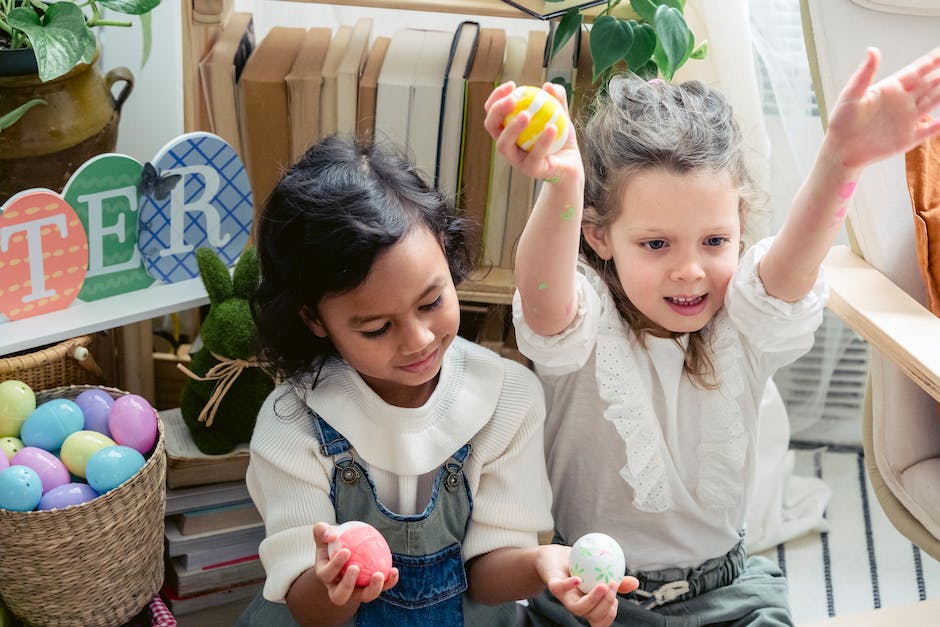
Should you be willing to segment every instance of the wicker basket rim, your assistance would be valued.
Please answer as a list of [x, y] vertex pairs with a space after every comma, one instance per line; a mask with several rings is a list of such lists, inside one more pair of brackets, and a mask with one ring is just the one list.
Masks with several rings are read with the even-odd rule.
[[11, 372], [29, 367], [36, 367], [48, 362], [59, 361], [68, 355], [69, 351], [78, 346], [89, 346], [95, 338], [91, 335], [83, 335], [64, 340], [54, 345], [34, 352], [8, 357], [0, 357], [0, 374]]

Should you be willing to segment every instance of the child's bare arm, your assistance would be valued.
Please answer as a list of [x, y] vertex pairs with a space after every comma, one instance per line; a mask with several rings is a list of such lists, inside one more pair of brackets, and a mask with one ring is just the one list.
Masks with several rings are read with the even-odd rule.
[[[523, 150], [514, 143], [530, 118], [523, 112], [503, 129], [503, 118], [513, 109], [514, 101], [509, 95], [516, 85], [506, 82], [494, 90], [486, 104], [485, 128], [496, 139], [496, 148], [513, 167], [530, 176], [545, 181], [519, 242], [515, 262], [515, 281], [520, 292], [525, 320], [535, 332], [544, 335], [552, 335], [565, 329], [574, 317], [577, 308], [575, 284], [575, 273], [579, 246], [584, 184], [584, 171], [573, 128], [562, 150], [548, 155], [548, 149], [557, 134], [557, 129], [548, 128], [529, 153]], [[550, 91], [564, 104], [567, 112], [564, 88], [546, 82], [543, 88]]]
[[862, 170], [865, 166], [915, 147], [940, 132], [940, 120], [930, 119], [929, 112], [940, 104], [940, 47], [886, 78], [872, 85], [880, 56], [877, 50], [869, 48], [865, 61], [850, 79], [840, 95], [830, 117], [828, 130], [812, 171], [795, 198], [785, 223], [771, 248], [761, 262], [759, 273], [768, 294], [791, 302], [799, 300], [808, 293], [815, 281], [821, 264], [844, 221], [847, 205]]

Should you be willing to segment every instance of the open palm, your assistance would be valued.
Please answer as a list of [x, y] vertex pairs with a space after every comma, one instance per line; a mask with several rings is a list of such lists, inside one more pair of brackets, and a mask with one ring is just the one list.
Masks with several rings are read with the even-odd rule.
[[940, 131], [940, 120], [933, 120], [929, 114], [940, 102], [940, 48], [935, 49], [892, 75], [874, 84], [872, 80], [879, 64], [880, 56], [877, 50], [870, 48], [864, 63], [853, 75], [839, 97], [830, 117], [827, 139], [848, 167], [861, 167], [901, 152], [905, 152], [922, 143]]

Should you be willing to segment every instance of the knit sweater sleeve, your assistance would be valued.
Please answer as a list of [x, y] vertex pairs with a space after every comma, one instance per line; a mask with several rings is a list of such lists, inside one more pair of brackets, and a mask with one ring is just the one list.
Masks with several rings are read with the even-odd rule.
[[316, 546], [313, 536], [313, 527], [319, 520], [335, 525], [335, 513], [329, 497], [330, 460], [321, 455], [311, 419], [304, 411], [285, 411], [284, 405], [294, 406], [296, 402], [288, 388], [282, 386], [275, 389], [260, 410], [250, 446], [251, 456], [246, 478], [249, 492], [265, 523], [266, 535], [260, 546], [259, 553], [266, 572], [264, 597], [274, 602], [284, 602], [288, 589], [299, 575], [315, 564]]
[[506, 373], [498, 406], [491, 420], [472, 440], [472, 455], [476, 458], [477, 470], [470, 477], [473, 500], [473, 510], [463, 549], [465, 560], [501, 547], [528, 547], [538, 545], [538, 532], [551, 530], [553, 526], [551, 511], [552, 496], [545, 465], [543, 435], [545, 412], [544, 395], [539, 381], [531, 371], [514, 362], [507, 362]]

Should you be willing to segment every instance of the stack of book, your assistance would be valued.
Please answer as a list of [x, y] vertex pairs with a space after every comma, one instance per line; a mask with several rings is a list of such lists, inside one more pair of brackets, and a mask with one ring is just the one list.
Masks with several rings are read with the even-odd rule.
[[[591, 91], [592, 78], [589, 31], [581, 30], [551, 54], [557, 21], [543, 22], [524, 36], [507, 36], [505, 30], [466, 20], [450, 31], [412, 27], [381, 34], [381, 24], [368, 17], [333, 28], [315, 25], [273, 28], [254, 46], [250, 14], [233, 13], [223, 26], [210, 56], [226, 69], [222, 82], [204, 81], [204, 98], [216, 131], [235, 135], [251, 180], [255, 199], [265, 199], [285, 168], [311, 144], [332, 133], [354, 134], [390, 144], [409, 155], [424, 179], [444, 193], [479, 227], [480, 265], [512, 270], [515, 245], [530, 211], [538, 183], [511, 168], [496, 151], [483, 126], [485, 100], [496, 84], [510, 79], [519, 84], [540, 85], [545, 81], [559, 82], [580, 95], [570, 103], [575, 114]], [[525, 0], [519, 5], [557, 9], [590, 4], [584, 0], [568, 0], [560, 4]], [[203, 67], [214, 79], [220, 72]]]
[[167, 502], [165, 524], [165, 580], [162, 592], [171, 611], [178, 616], [214, 607], [236, 603], [247, 604], [262, 586], [265, 574], [258, 555], [258, 547], [265, 534], [263, 522], [248, 493], [245, 478], [249, 454], [246, 444], [225, 455], [207, 455], [200, 452], [193, 442], [178, 409], [159, 412], [166, 431], [165, 438], [167, 457]]

